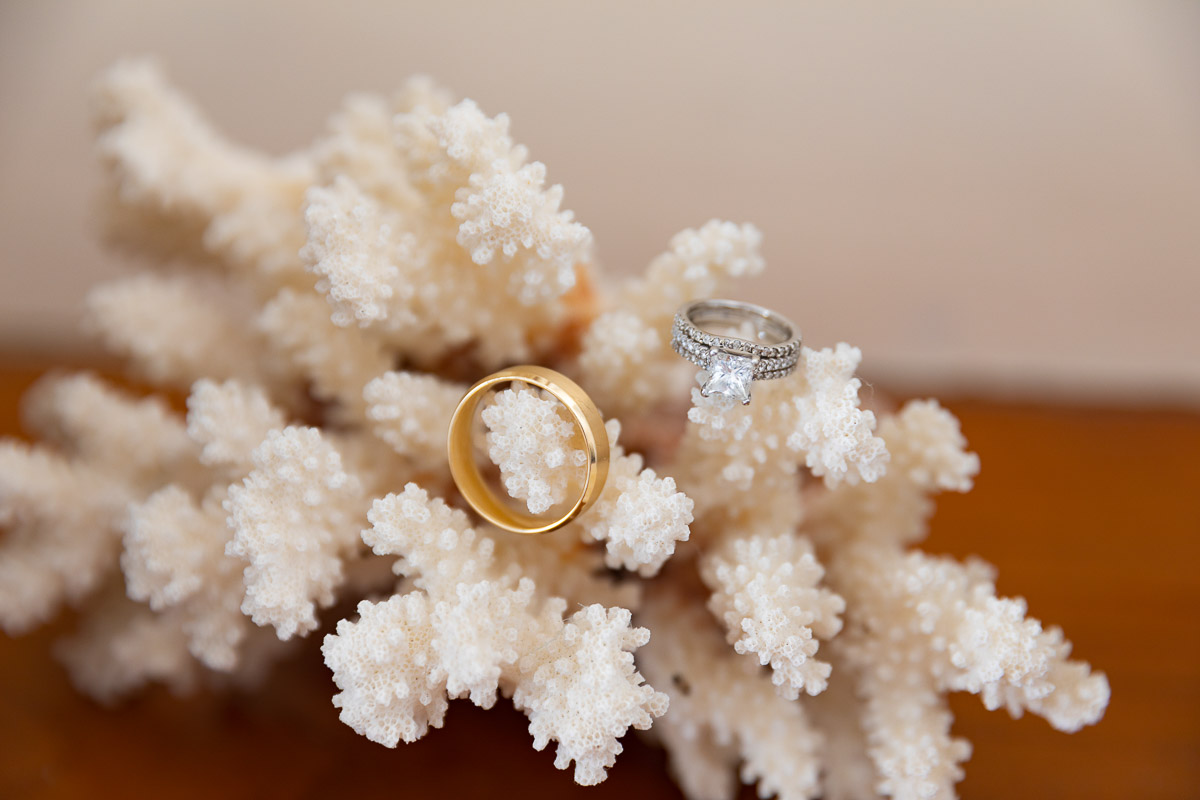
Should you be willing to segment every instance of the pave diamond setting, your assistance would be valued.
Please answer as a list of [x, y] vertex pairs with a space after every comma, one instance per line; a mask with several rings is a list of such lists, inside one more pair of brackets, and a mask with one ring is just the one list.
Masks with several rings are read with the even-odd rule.
[[[797, 366], [801, 353], [801, 340], [792, 323], [773, 311], [752, 304], [735, 301], [710, 299], [693, 302], [683, 307], [675, 316], [671, 332], [671, 347], [682, 357], [707, 371], [708, 377], [702, 389], [703, 396], [714, 394], [738, 400], [744, 405], [750, 403], [751, 383], [756, 380], [781, 379], [792, 373]], [[718, 325], [744, 333], [748, 323], [754, 330], [752, 338], [744, 339], [728, 335], [721, 335], [702, 329], [699, 325]]]
[[719, 395], [738, 401], [744, 405], [749, 404], [751, 397], [751, 384], [753, 380], [756, 359], [715, 349], [709, 355], [707, 371], [710, 375], [701, 390], [703, 396]]

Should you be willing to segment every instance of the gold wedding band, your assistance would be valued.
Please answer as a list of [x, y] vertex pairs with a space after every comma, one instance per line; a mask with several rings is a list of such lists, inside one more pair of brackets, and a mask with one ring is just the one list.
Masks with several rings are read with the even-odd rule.
[[[472, 386], [460, 401], [452, 416], [448, 438], [448, 457], [451, 474], [463, 497], [484, 519], [496, 526], [515, 533], [536, 534], [551, 532], [567, 524], [595, 502], [603, 490], [609, 470], [609, 443], [601, 414], [590, 398], [574, 381], [551, 369], [529, 365], [510, 368], [489, 375]], [[566, 407], [582, 436], [587, 455], [587, 469], [581, 494], [571, 509], [558, 519], [549, 521], [508, 507], [487, 486], [479, 470], [474, 454], [472, 430], [476, 410], [490, 388], [512, 382], [524, 383], [546, 391]]]

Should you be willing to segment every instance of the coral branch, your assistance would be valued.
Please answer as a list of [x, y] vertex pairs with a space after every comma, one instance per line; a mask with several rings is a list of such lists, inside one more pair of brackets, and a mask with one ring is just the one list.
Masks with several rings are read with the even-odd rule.
[[761, 664], [772, 666], [774, 682], [788, 699], [795, 699], [802, 690], [813, 696], [825, 689], [831, 666], [815, 658], [819, 639], [831, 639], [842, 627], [840, 616], [846, 605], [841, 597], [818, 585], [824, 573], [807, 538], [791, 534], [769, 535], [729, 536], [701, 558], [701, 576], [713, 593], [708, 604], [712, 613], [725, 624], [728, 640], [739, 654], [756, 654]]
[[802, 348], [803, 374], [809, 391], [797, 393], [794, 402], [798, 417], [795, 426], [787, 438], [788, 448], [805, 453], [805, 463], [815, 476], [825, 478], [826, 485], [832, 487], [844, 480], [853, 483], [858, 481], [873, 482], [883, 474], [888, 455], [882, 439], [873, 435], [875, 421], [874, 412], [859, 410], [858, 392], [862, 382], [853, 375], [861, 360], [861, 350], [841, 342], [836, 348], [818, 351]]
[[0, 626], [11, 635], [22, 633], [48, 620], [64, 601], [75, 601], [89, 594], [116, 564], [120, 534], [118, 523], [130, 494], [123, 487], [81, 463], [70, 461], [43, 448], [36, 448], [11, 441], [0, 441], [0, 530], [7, 531], [0, 543]]
[[252, 470], [254, 450], [266, 439], [271, 430], [284, 428], [285, 420], [283, 413], [274, 407], [261, 389], [231, 381], [219, 384], [209, 380], [196, 381], [188, 401], [187, 433], [202, 448], [199, 458], [202, 463], [212, 466], [223, 466], [237, 473], [239, 479]]
[[197, 448], [188, 436], [183, 422], [160, 397], [135, 398], [106, 384], [92, 375], [83, 373], [69, 376], [50, 376], [41, 380], [25, 399], [26, 421], [30, 428], [61, 451], [90, 466], [112, 479], [128, 483], [132, 489], [155, 488], [165, 483], [164, 476], [171, 476], [178, 481], [204, 482], [208, 475], [196, 465]]
[[689, 540], [694, 502], [684, 493], [677, 491], [674, 479], [669, 476], [659, 477], [653, 469], [642, 468], [643, 460], [639, 454], [626, 454], [616, 443], [620, 425], [611, 420], [607, 425], [614, 450], [607, 484], [594, 508], [577, 522], [586, 541], [604, 541], [606, 551], [606, 562], [610, 568], [635, 571], [643, 577], [653, 577], [675, 552], [676, 543]]
[[946, 700], [925, 676], [912, 669], [893, 675], [881, 670], [860, 681], [860, 689], [866, 697], [863, 725], [867, 732], [868, 752], [880, 775], [877, 791], [896, 800], [924, 800], [955, 797], [954, 784], [964, 776], [960, 764], [971, 756], [970, 743], [950, 735], [952, 718]]
[[136, 243], [149, 230], [160, 257], [205, 253], [217, 258], [243, 275], [262, 292], [270, 293], [285, 285], [304, 286], [307, 282], [297, 255], [304, 239], [298, 213], [305, 188], [313, 180], [312, 165], [302, 157], [271, 159], [232, 144], [218, 135], [194, 106], [170, 87], [152, 61], [120, 62], [101, 78], [96, 87], [96, 117], [100, 130], [98, 151], [115, 187], [123, 240]]
[[703, 609], [663, 590], [650, 595], [638, 617], [654, 631], [650, 644], [639, 652], [641, 665], [650, 680], [665, 688], [670, 700], [670, 711], [655, 727], [672, 756], [672, 767], [686, 794], [695, 800], [727, 800], [735, 795], [735, 785], [729, 778], [740, 759], [740, 776], [748, 783], [758, 782], [758, 795], [786, 800], [820, 797], [819, 764], [822, 736], [812, 728], [800, 703], [781, 700], [770, 679], [752, 663], [730, 652], [718, 631]]
[[566, 499], [569, 487], [582, 481], [582, 468], [587, 462], [587, 454], [571, 440], [577, 436], [574, 425], [567, 416], [565, 408], [529, 389], [519, 388], [498, 393], [481, 415], [489, 430], [487, 437], [490, 459], [500, 468], [502, 481], [508, 494], [515, 499], [524, 500], [530, 514], [541, 514]]
[[258, 625], [273, 625], [281, 639], [307, 634], [317, 627], [316, 608], [330, 606], [343, 579], [342, 559], [356, 550], [362, 494], [360, 481], [343, 470], [340, 453], [313, 428], [292, 427], [272, 431], [251, 457], [255, 468], [241, 484], [230, 487], [226, 507], [234, 534], [226, 552], [245, 561], [245, 598], [241, 607]]
[[250, 627], [250, 620], [241, 613], [239, 600], [242, 588], [243, 563], [225, 553], [233, 532], [227, 527], [222, 506], [223, 493], [209, 494], [199, 506], [180, 487], [168, 486], [131, 508], [124, 538], [124, 550], [121, 560], [129, 598], [148, 602], [153, 611], [172, 611], [174, 621], [186, 637], [188, 650], [204, 665], [215, 670], [230, 672], [238, 663], [238, 650]]
[[262, 371], [263, 343], [250, 323], [255, 305], [236, 285], [218, 275], [202, 274], [163, 275], [144, 273], [96, 287], [86, 298], [90, 325], [99, 332], [109, 350], [127, 358], [132, 368], [150, 381], [186, 388], [199, 378], [257, 380]]
[[565, 601], [538, 591], [535, 583], [497, 557], [494, 540], [472, 528], [464, 516], [410, 483], [403, 493], [376, 500], [369, 517], [372, 525], [362, 536], [378, 555], [403, 555], [396, 567], [412, 581], [415, 591], [378, 605], [363, 602], [358, 623], [341, 622], [336, 635], [327, 636], [323, 649], [341, 692], [335, 699], [345, 721], [361, 733], [390, 746], [422, 736], [429, 725], [440, 725], [447, 698], [464, 697], [485, 708], [494, 704], [498, 690], [512, 696], [516, 706], [526, 711], [537, 750], [552, 740], [559, 742], [556, 766], [563, 770], [574, 760], [576, 781], [586, 784], [601, 782], [621, 748], [618, 740], [629, 727], [645, 728], [666, 710], [665, 696], [644, 685], [629, 652], [646, 642], [648, 631], [631, 627], [629, 610], [590, 605], [564, 621]]
[[444, 684], [432, 647], [434, 632], [427, 596], [416, 592], [404, 595], [396, 595], [383, 602], [362, 601], [358, 607], [359, 620], [339, 620], [335, 634], [325, 638], [321, 651], [340, 691], [333, 699], [334, 706], [340, 709], [340, 720], [370, 740], [394, 748], [399, 741], [412, 742], [424, 736], [430, 726], [441, 727], [448, 704]]
[[943, 489], [966, 490], [979, 465], [975, 455], [967, 453], [956, 419], [933, 403], [914, 402], [880, 427], [895, 458], [888, 473], [868, 494], [862, 486], [843, 486], [828, 494], [813, 525], [832, 552], [828, 560], [830, 585], [847, 600], [846, 629], [835, 643], [865, 700], [863, 724], [869, 743], [868, 751], [881, 777], [880, 791], [895, 798], [954, 797], [953, 784], [963, 776], [958, 764], [969, 756], [969, 745], [949, 736], [951, 717], [941, 694], [956, 690], [980, 694], [989, 709], [1005, 705], [1016, 716], [1026, 709], [1043, 714], [1057, 727], [1070, 731], [1100, 719], [1110, 694], [1104, 674], [1092, 674], [1087, 664], [1065, 661], [1070, 649], [1057, 630], [1043, 632], [1040, 622], [1026, 617], [1025, 601], [996, 598], [992, 568], [977, 559], [964, 563], [902, 548], [924, 534], [931, 503], [927, 495]]
[[667, 696], [644, 684], [642, 676], [635, 670], [632, 652], [649, 641], [651, 632], [644, 628], [631, 627], [631, 613], [625, 609], [590, 605], [572, 615], [543, 645], [523, 657], [519, 665], [521, 673], [513, 695], [514, 705], [528, 713], [535, 749], [542, 750], [551, 739], [559, 742], [554, 766], [563, 770], [575, 761], [575, 782], [590, 786], [603, 781], [622, 748], [617, 738], [630, 727], [645, 730], [667, 711]]
[[466, 390], [467, 386], [442, 380], [430, 375], [406, 372], [388, 372], [372, 380], [364, 389], [368, 418], [375, 434], [400, 454], [424, 470], [445, 470], [446, 439], [454, 409]]
[[924, 537], [934, 505], [930, 495], [942, 491], [968, 492], [979, 469], [979, 457], [966, 451], [966, 441], [960, 430], [958, 420], [934, 401], [910, 401], [898, 413], [884, 418], [879, 427], [879, 433], [891, 454], [887, 472], [874, 486], [843, 484], [817, 499], [812, 508], [812, 530], [817, 541], [859, 539], [881, 543], [911, 543]]

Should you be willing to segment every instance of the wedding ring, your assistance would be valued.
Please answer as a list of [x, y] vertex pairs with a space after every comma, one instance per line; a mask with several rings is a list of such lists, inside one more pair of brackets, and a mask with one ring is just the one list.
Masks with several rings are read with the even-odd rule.
[[[704, 396], [721, 395], [740, 401], [744, 405], [750, 402], [752, 381], [783, 378], [793, 371], [800, 357], [801, 339], [798, 331], [790, 321], [778, 313], [754, 304], [724, 299], [706, 299], [685, 305], [675, 316], [672, 332], [672, 347], [680, 355], [708, 372], [708, 377], [701, 391]], [[753, 336], [749, 339], [715, 332], [715, 329]]]
[[[572, 380], [552, 369], [529, 365], [506, 369], [488, 376], [473, 385], [460, 401], [452, 416], [448, 438], [448, 457], [451, 474], [463, 497], [484, 519], [496, 526], [520, 534], [548, 533], [565, 525], [583, 512], [599, 498], [607, 479], [610, 457], [609, 443], [602, 416], [588, 395]], [[476, 411], [490, 389], [506, 383], [523, 383], [546, 391], [566, 408], [580, 432], [587, 457], [586, 471], [581, 494], [572, 507], [561, 517], [549, 521], [509, 507], [486, 485], [475, 458], [472, 433]]]

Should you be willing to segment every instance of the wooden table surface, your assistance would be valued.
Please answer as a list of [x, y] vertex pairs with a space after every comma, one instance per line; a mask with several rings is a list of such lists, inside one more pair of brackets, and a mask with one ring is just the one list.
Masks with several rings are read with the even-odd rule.
[[[949, 403], [984, 466], [973, 493], [942, 498], [926, 549], [962, 556], [979, 553], [998, 566], [1000, 592], [1027, 597], [1033, 616], [1064, 627], [1079, 657], [1108, 673], [1114, 697], [1103, 722], [1069, 737], [1035, 717], [1013, 721], [1003, 712], [987, 712], [973, 695], [955, 696], [956, 730], [976, 746], [959, 789], [964, 798], [1200, 798], [1200, 522], [1200, 414], [1043, 407], [965, 400]], [[0, 798], [169, 797], [238, 798], [351, 796], [357, 798], [433, 797], [622, 798], [679, 796], [666, 775], [662, 752], [631, 735], [606, 784], [584, 790], [552, 766], [552, 753], [532, 751], [524, 719], [502, 701], [486, 713], [464, 701], [453, 703], [444, 728], [394, 752], [359, 737], [339, 722], [329, 700], [334, 688], [312, 637], [299, 657], [283, 666], [264, 690], [251, 696], [203, 694], [181, 700], [155, 688], [116, 709], [103, 709], [75, 694], [49, 650], [69, 620], [15, 640], [0, 636]], [[17, 397], [36, 375], [32, 369], [0, 368], [0, 435], [17, 432]]]

